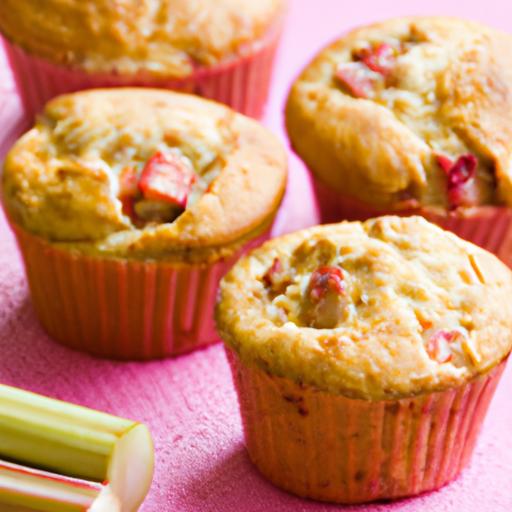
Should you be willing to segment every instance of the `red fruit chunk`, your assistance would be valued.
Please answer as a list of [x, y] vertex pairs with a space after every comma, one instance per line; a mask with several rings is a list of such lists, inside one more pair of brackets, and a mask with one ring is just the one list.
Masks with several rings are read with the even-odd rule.
[[145, 198], [158, 200], [178, 205], [185, 209], [192, 186], [197, 178], [194, 171], [187, 166], [178, 158], [171, 154], [166, 154], [159, 152], [148, 160], [142, 172], [138, 187]]
[[448, 189], [448, 199], [451, 209], [454, 210], [460, 207], [469, 207], [473, 206], [478, 203], [478, 198], [476, 194], [477, 192], [475, 188], [471, 186], [471, 182], [464, 186], [462, 185]]
[[321, 266], [312, 273], [306, 294], [301, 306], [301, 318], [305, 325], [316, 328], [335, 328], [344, 317], [347, 309], [348, 301], [345, 291], [343, 271], [339, 267], [327, 266]]
[[478, 160], [473, 154], [467, 154], [459, 157], [450, 170], [448, 176], [448, 187], [456, 187], [467, 182], [475, 176]]
[[277, 276], [282, 272], [283, 268], [280, 259], [275, 257], [271, 266], [263, 276], [262, 279], [266, 287], [271, 287], [276, 281]]
[[355, 58], [365, 64], [369, 69], [386, 76], [393, 68], [395, 63], [395, 51], [393, 47], [385, 43], [378, 44], [379, 45], [363, 49], [355, 55]]
[[279, 295], [285, 292], [289, 284], [291, 284], [291, 280], [284, 270], [283, 266], [279, 258], [275, 257], [272, 264], [265, 274], [262, 277], [263, 284], [268, 288], [274, 293]]
[[135, 203], [135, 199], [132, 197], [121, 197], [122, 210], [123, 214], [135, 220], [136, 216], [136, 215], [134, 207]]
[[454, 163], [447, 157], [440, 155], [436, 156], [438, 164], [443, 170], [447, 176], [448, 199], [452, 208], [456, 208], [460, 206], [470, 206], [475, 203], [474, 191], [470, 186], [476, 174], [476, 170], [478, 163], [477, 158], [471, 154], [466, 154], [459, 157]]
[[459, 337], [463, 336], [461, 332], [455, 330], [451, 331], [440, 330], [433, 334], [429, 339], [426, 348], [430, 357], [439, 363], [444, 363], [449, 361], [452, 359], [452, 355], [450, 347], [450, 343], [456, 341]]
[[133, 218], [135, 216], [134, 207], [134, 201], [139, 192], [138, 185], [138, 178], [136, 170], [131, 167], [126, 167], [121, 172], [119, 180], [119, 195], [122, 205], [122, 210], [124, 214]]
[[334, 292], [335, 294], [342, 295], [345, 293], [345, 289], [343, 279], [343, 271], [338, 267], [326, 266], [322, 266], [312, 273], [310, 280], [308, 291], [310, 300], [317, 303], [322, 299], [330, 292]]
[[374, 84], [371, 76], [370, 76], [366, 67], [360, 63], [355, 63], [344, 63], [340, 64], [336, 72], [336, 77], [347, 90], [354, 96], [360, 98], [367, 98], [372, 95], [374, 88]]
[[130, 167], [126, 167], [121, 171], [120, 178], [120, 194], [119, 192], [120, 197], [135, 197], [138, 193], [138, 179], [137, 172], [134, 168]]
[[449, 158], [443, 155], [436, 155], [436, 158], [439, 165], [444, 172], [448, 175], [453, 165], [453, 161]]

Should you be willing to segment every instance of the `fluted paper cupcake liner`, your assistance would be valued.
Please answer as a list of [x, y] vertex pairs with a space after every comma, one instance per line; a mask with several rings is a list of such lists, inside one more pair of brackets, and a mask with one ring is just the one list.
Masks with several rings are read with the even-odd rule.
[[[24, 262], [34, 308], [43, 327], [51, 337], [63, 345], [98, 356], [118, 359], [143, 360], [179, 355], [218, 341], [213, 319], [213, 312], [218, 282], [239, 256], [240, 252], [228, 259], [218, 261], [207, 266], [193, 265], [177, 265], [161, 262], [147, 262], [86, 256], [74, 251], [60, 248], [12, 224]], [[262, 243], [268, 237], [268, 232], [248, 243], [242, 252]]]
[[461, 216], [449, 213], [445, 215], [427, 210], [380, 210], [355, 199], [341, 195], [330, 189], [313, 177], [312, 179], [322, 223], [346, 220], [364, 220], [374, 217], [391, 214], [403, 216], [414, 215], [419, 215], [447, 230], [451, 231], [460, 237], [473, 243], [495, 254], [512, 268], [512, 209], [500, 206], [484, 206], [475, 208], [473, 213], [467, 216]]
[[300, 496], [325, 501], [344, 503], [357, 503], [408, 496], [439, 488], [454, 479], [468, 463], [489, 404], [505, 365], [504, 361], [488, 373], [458, 388], [404, 399], [385, 401], [367, 401], [348, 398], [319, 391], [244, 365], [233, 351], [227, 350], [239, 401], [247, 449], [250, 457], [261, 473], [278, 487]]
[[41, 111], [47, 101], [56, 96], [85, 89], [105, 87], [139, 86], [165, 88], [192, 93], [224, 103], [242, 113], [257, 118], [262, 116], [268, 95], [274, 59], [282, 28], [280, 23], [254, 50], [251, 54], [208, 68], [199, 68], [191, 75], [182, 79], [153, 78], [140, 75], [102, 74], [94, 74], [54, 64], [44, 59], [33, 56], [4, 38], [4, 44], [8, 58], [27, 117], [32, 121], [37, 113]]

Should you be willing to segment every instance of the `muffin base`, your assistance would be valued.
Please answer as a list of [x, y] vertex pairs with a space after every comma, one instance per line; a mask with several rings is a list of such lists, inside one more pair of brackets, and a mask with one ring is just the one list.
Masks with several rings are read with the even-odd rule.
[[338, 222], [343, 220], [362, 221], [375, 217], [385, 215], [397, 215], [402, 216], [419, 215], [447, 230], [451, 231], [460, 237], [473, 243], [491, 252], [496, 255], [509, 266], [512, 267], [512, 209], [498, 206], [486, 206], [475, 208], [472, 214], [464, 217], [455, 215], [438, 213], [424, 209], [384, 210], [373, 207], [353, 198], [335, 192], [312, 176], [312, 182], [322, 223]]
[[270, 230], [250, 241], [235, 255], [208, 265], [179, 265], [162, 262], [146, 262], [86, 256], [74, 251], [59, 248], [13, 224], [13, 229], [23, 258], [34, 310], [45, 331], [56, 341], [68, 347], [102, 357], [127, 360], [146, 360], [179, 355], [219, 341], [213, 319], [213, 313], [218, 283], [241, 254], [268, 239]]
[[458, 388], [410, 398], [385, 401], [364, 401], [319, 391], [284, 378], [274, 377], [259, 369], [246, 367], [231, 349], [226, 349], [239, 399], [246, 445], [251, 460], [265, 477], [277, 486], [299, 496], [325, 501], [349, 504], [409, 496], [436, 489], [453, 480], [468, 463], [489, 404], [506, 364], [505, 360], [488, 373]]
[[46, 102], [59, 95], [92, 88], [135, 86], [164, 88], [195, 94], [224, 103], [242, 113], [257, 118], [262, 117], [269, 92], [273, 64], [282, 29], [282, 21], [248, 55], [207, 68], [199, 68], [189, 76], [181, 79], [171, 78], [158, 78], [142, 75], [124, 75], [114, 72], [107, 74], [96, 74], [68, 68], [54, 64], [44, 59], [33, 56], [4, 38], [4, 46], [27, 117], [31, 122], [43, 108]]

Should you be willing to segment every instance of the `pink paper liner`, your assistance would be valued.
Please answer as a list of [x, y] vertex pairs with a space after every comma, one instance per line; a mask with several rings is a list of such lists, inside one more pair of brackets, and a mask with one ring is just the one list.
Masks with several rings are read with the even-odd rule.
[[496, 255], [509, 266], [512, 267], [512, 209], [498, 206], [486, 206], [475, 208], [473, 213], [469, 216], [458, 216], [454, 214], [442, 214], [424, 209], [412, 210], [380, 210], [355, 199], [338, 193], [332, 190], [312, 176], [312, 180], [322, 223], [337, 222], [344, 220], [364, 220], [374, 217], [385, 215], [398, 215], [402, 216], [419, 215], [447, 230], [451, 231], [460, 237], [482, 247]]
[[364, 401], [319, 391], [244, 365], [233, 351], [228, 349], [227, 354], [239, 400], [247, 450], [252, 461], [263, 475], [277, 486], [299, 496], [339, 503], [357, 503], [408, 496], [439, 488], [454, 479], [469, 461], [490, 402], [506, 364], [505, 360], [488, 373], [460, 387], [410, 398], [386, 401]]
[[48, 100], [59, 95], [86, 89], [106, 87], [136, 86], [166, 88], [179, 91], [192, 93], [224, 103], [242, 113], [257, 118], [262, 116], [268, 95], [274, 59], [282, 28], [281, 21], [251, 54], [210, 68], [200, 68], [190, 76], [182, 79], [154, 78], [142, 75], [94, 74], [57, 65], [46, 60], [31, 55], [5, 38], [3, 40], [6, 52], [26, 114], [31, 121], [41, 111]]
[[73, 251], [60, 248], [12, 224], [24, 262], [33, 304], [37, 315], [43, 327], [51, 337], [63, 345], [98, 356], [119, 359], [144, 360], [179, 355], [218, 341], [213, 320], [213, 310], [219, 281], [242, 253], [258, 245], [268, 238], [269, 231], [253, 240], [235, 255], [206, 266], [194, 265], [177, 265], [159, 262], [146, 262], [85, 256]]

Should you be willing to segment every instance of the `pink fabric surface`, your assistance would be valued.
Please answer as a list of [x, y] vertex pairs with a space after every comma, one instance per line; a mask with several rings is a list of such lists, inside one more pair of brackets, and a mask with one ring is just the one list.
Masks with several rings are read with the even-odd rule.
[[[156, 469], [154, 483], [142, 510], [146, 512], [325, 511], [344, 508], [301, 500], [278, 490], [261, 478], [249, 462], [244, 449], [236, 399], [224, 353], [220, 345], [173, 360], [145, 363], [117, 363], [92, 358], [61, 347], [45, 336], [35, 319], [16, 247], [4, 219], [0, 213], [0, 381], [146, 422], [152, 431], [156, 448]], [[343, 2], [339, 0], [294, 0], [278, 62], [266, 123], [282, 135], [282, 103], [290, 82], [307, 59], [325, 43], [349, 27], [386, 17], [405, 14], [441, 13], [471, 17], [511, 31], [512, 4], [507, 6], [500, 0], [457, 2], [436, 0], [429, 2], [397, 0], [360, 2]], [[419, 512], [435, 510], [439, 512], [465, 511], [496, 512], [512, 510], [512, 399], [512, 369], [510, 365], [499, 387], [470, 466], [457, 481], [439, 491], [394, 503], [345, 508], [362, 512], [406, 511]], [[289, 189], [276, 231], [290, 231], [315, 222], [315, 212], [305, 171], [296, 158], [291, 156], [291, 176]], [[19, 103], [9, 91], [12, 87], [0, 58], [0, 148], [9, 144], [13, 133], [21, 127]]]

